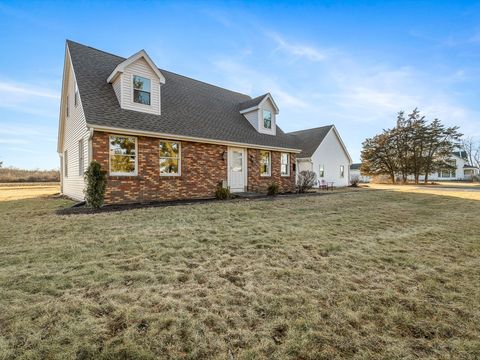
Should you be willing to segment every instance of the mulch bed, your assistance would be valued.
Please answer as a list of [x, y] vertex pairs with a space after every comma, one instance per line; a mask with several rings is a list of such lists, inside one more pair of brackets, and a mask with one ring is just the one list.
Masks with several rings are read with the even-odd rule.
[[179, 200], [159, 201], [140, 203], [116, 204], [102, 206], [101, 208], [97, 209], [85, 206], [85, 202], [77, 203], [70, 207], [57, 210], [55, 214], [62, 215], [72, 215], [89, 214], [106, 213], [148, 208], [187, 205], [202, 204], [220, 202], [231, 202], [275, 200], [280, 199], [296, 197], [315, 196], [330, 194], [333, 192], [328, 192], [291, 193], [285, 193], [274, 196], [263, 195], [253, 198], [243, 198], [237, 197], [227, 200], [218, 200], [214, 198], [193, 199], [185, 200]]

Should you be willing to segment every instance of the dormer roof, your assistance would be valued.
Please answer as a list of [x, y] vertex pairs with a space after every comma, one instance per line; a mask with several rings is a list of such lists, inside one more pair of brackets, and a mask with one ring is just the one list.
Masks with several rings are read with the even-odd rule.
[[262, 104], [269, 99], [271, 102], [275, 110], [275, 114], [279, 114], [279, 110], [270, 93], [265, 94], [246, 101], [240, 104], [240, 113], [244, 114], [245, 113], [256, 110], [262, 107]]
[[107, 79], [107, 83], [113, 83], [117, 76], [124, 72], [126, 67], [138, 60], [143, 58], [152, 69], [159, 79], [161, 84], [165, 84], [165, 78], [153, 61], [148, 55], [145, 50], [142, 49], [122, 62], [118, 64], [110, 75]]

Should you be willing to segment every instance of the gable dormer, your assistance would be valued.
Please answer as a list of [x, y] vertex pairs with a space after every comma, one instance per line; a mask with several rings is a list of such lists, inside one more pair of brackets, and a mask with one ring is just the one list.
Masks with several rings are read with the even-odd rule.
[[116, 67], [106, 81], [112, 85], [121, 108], [131, 110], [160, 115], [161, 111], [161, 85], [165, 83], [165, 78], [158, 68], [144, 50], [141, 50], [116, 66]]
[[272, 135], [276, 135], [276, 116], [279, 112], [278, 108], [273, 99], [270, 93], [266, 94], [244, 102], [240, 106], [240, 112], [259, 133]]

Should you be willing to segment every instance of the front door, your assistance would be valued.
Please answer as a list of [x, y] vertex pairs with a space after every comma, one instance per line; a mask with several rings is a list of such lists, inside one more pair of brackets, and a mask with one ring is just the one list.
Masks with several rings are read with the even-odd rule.
[[247, 170], [246, 169], [246, 153], [245, 149], [239, 148], [229, 148], [228, 161], [229, 175], [228, 180], [228, 184], [231, 192], [241, 192], [245, 191]]

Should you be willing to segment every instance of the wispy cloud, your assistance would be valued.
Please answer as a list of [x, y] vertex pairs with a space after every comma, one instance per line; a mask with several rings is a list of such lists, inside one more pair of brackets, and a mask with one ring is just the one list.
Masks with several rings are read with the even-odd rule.
[[29, 142], [27, 140], [23, 139], [0, 139], [0, 144], [28, 144]]
[[322, 51], [315, 47], [299, 43], [289, 42], [277, 33], [271, 32], [266, 34], [275, 42], [277, 46], [276, 50], [281, 51], [287, 53], [295, 58], [303, 58], [313, 62], [323, 61], [327, 56], [326, 51]]
[[60, 97], [58, 93], [56, 93], [49, 89], [44, 89], [36, 87], [30, 84], [25, 84], [11, 83], [0, 81], [0, 96], [5, 95], [5, 96], [20, 95], [49, 98], [54, 99], [59, 99]]

